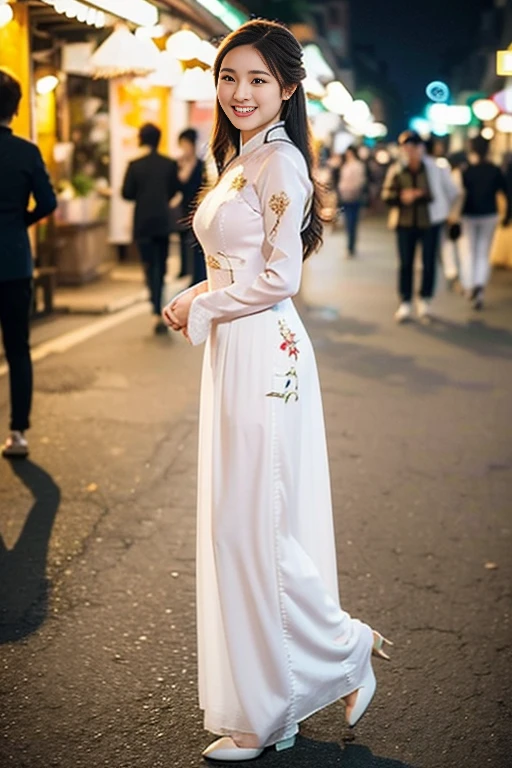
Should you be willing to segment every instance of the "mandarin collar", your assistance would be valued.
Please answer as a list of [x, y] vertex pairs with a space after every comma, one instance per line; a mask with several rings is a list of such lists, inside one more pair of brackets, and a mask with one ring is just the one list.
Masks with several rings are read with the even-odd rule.
[[12, 134], [12, 128], [9, 126], [4, 125], [0, 125], [0, 132], [5, 132], [11, 134]]
[[290, 141], [285, 129], [285, 121], [279, 121], [268, 127], [264, 128], [243, 145], [240, 132], [240, 150], [239, 155], [245, 155], [255, 150], [264, 144], [277, 140], [285, 140]]

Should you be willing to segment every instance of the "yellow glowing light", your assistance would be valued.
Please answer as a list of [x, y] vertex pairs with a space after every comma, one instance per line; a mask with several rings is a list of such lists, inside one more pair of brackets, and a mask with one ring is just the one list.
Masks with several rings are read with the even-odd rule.
[[87, 0], [90, 4], [104, 11], [125, 19], [141, 26], [155, 26], [158, 22], [158, 9], [147, 0], [115, 0]]
[[328, 111], [338, 115], [344, 115], [353, 102], [353, 98], [349, 92], [340, 81], [331, 81], [326, 86], [326, 94], [322, 99], [322, 104]]
[[36, 90], [37, 94], [41, 95], [49, 93], [54, 90], [57, 86], [59, 82], [58, 78], [54, 75], [47, 75], [38, 79], [36, 83]]
[[136, 37], [145, 38], [162, 38], [165, 34], [165, 28], [160, 24], [150, 27], [140, 27], [136, 29], [135, 33]]
[[501, 114], [496, 120], [496, 128], [499, 132], [508, 134], [512, 133], [512, 114]]
[[13, 10], [9, 4], [0, 5], [0, 28], [6, 26], [13, 18]]
[[495, 135], [495, 130], [491, 127], [486, 127], [481, 130], [481, 131], [480, 135], [485, 139], [489, 141], [492, 140]]
[[351, 125], [366, 128], [367, 123], [371, 118], [371, 113], [368, 105], [363, 99], [357, 99], [351, 103], [345, 111], [344, 116], [345, 121]]
[[491, 99], [479, 99], [473, 103], [471, 108], [474, 114], [478, 119], [483, 121], [492, 120], [499, 114], [499, 110], [496, 104]]
[[512, 76], [512, 49], [504, 50], [497, 51], [496, 71], [499, 76]]
[[388, 132], [387, 126], [380, 122], [368, 122], [365, 129], [364, 135], [368, 138], [376, 139], [385, 137]]
[[391, 161], [391, 157], [388, 151], [383, 149], [381, 149], [376, 152], [375, 158], [378, 164], [385, 165], [387, 164]]

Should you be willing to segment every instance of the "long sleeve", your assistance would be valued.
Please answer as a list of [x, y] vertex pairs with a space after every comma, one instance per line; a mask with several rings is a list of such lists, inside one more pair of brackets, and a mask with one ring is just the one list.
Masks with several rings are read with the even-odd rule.
[[178, 170], [176, 161], [171, 161], [171, 165], [169, 170], [168, 187], [168, 200], [171, 200], [178, 192], [182, 191], [178, 176]]
[[57, 206], [57, 199], [40, 152], [38, 148], [34, 146], [33, 150], [35, 154], [31, 182], [31, 191], [36, 203], [35, 207], [31, 210], [26, 212], [25, 217], [25, 222], [28, 227], [53, 212]]
[[398, 169], [396, 164], [393, 164], [388, 170], [383, 185], [381, 195], [382, 200], [390, 206], [400, 206], [400, 191], [398, 181]]
[[137, 187], [134, 168], [132, 162], [128, 166], [124, 179], [121, 192], [122, 196], [125, 200], [132, 201], [136, 200]]
[[279, 302], [296, 294], [299, 289], [302, 271], [303, 253], [301, 234], [308, 197], [311, 193], [311, 184], [305, 168], [299, 167], [300, 156], [296, 161], [287, 148], [281, 148], [267, 156], [255, 182], [255, 187], [261, 206], [264, 233], [263, 254], [266, 264], [265, 269], [249, 284], [235, 282], [230, 286], [197, 296], [191, 306], [187, 329], [190, 340], [195, 345], [206, 341], [212, 322], [224, 322], [266, 310]]
[[461, 195], [461, 191], [456, 184], [448, 167], [441, 169], [441, 181], [450, 210], [455, 205]]
[[458, 223], [460, 220], [465, 198], [465, 191], [461, 172], [459, 168], [454, 168], [450, 174], [452, 182], [457, 190], [457, 194], [452, 204], [449, 215], [448, 220], [451, 223]]

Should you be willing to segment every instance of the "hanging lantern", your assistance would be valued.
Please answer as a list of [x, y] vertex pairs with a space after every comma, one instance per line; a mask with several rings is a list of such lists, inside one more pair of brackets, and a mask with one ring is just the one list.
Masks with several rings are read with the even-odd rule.
[[108, 79], [128, 75], [144, 76], [157, 69], [159, 52], [157, 46], [149, 39], [136, 38], [124, 24], [118, 24], [112, 34], [99, 47], [93, 54], [91, 58], [91, 68], [94, 77]]
[[171, 88], [176, 86], [180, 80], [183, 74], [183, 69], [181, 63], [167, 51], [161, 51], [158, 56], [158, 64], [156, 70], [149, 75], [146, 79], [149, 85], [167, 87]]
[[0, 4], [0, 28], [6, 26], [13, 18], [13, 11], [11, 5], [7, 4]]
[[188, 61], [199, 57], [201, 40], [193, 31], [186, 29], [182, 29], [169, 37], [166, 43], [166, 50], [174, 56], [177, 60]]
[[176, 98], [183, 101], [206, 102], [214, 102], [216, 98], [216, 91], [212, 73], [209, 71], [204, 71], [199, 67], [195, 67], [185, 71], [174, 92]]

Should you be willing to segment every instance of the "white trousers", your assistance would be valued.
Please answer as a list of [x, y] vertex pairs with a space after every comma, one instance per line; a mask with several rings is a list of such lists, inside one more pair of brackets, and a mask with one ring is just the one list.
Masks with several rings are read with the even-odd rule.
[[453, 280], [459, 277], [460, 251], [459, 240], [450, 240], [446, 235], [443, 228], [441, 236], [440, 248], [441, 252], [441, 257], [444, 275], [447, 281]]
[[492, 242], [499, 216], [493, 214], [482, 216], [463, 216], [462, 221], [463, 232], [467, 239], [468, 247], [463, 249], [460, 254], [461, 264], [461, 281], [465, 289], [470, 291], [476, 287], [485, 287], [489, 277], [489, 255]]

